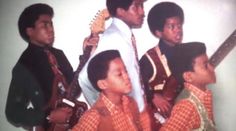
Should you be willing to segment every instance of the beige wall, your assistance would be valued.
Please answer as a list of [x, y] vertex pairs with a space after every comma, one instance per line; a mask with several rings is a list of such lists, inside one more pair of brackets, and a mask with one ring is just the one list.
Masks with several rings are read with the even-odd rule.
[[[81, 53], [82, 41], [89, 33], [89, 24], [97, 10], [105, 8], [105, 0], [32, 0], [0, 0], [0, 58], [1, 62], [0, 75], [1, 76], [0, 83], [1, 87], [0, 88], [0, 130], [20, 131], [22, 129], [14, 127], [7, 122], [4, 112], [6, 99], [11, 78], [11, 70], [15, 64], [23, 50], [26, 48], [26, 43], [19, 37], [17, 27], [17, 20], [19, 15], [24, 8], [29, 5], [36, 2], [44, 2], [49, 4], [54, 8], [55, 14], [54, 22], [56, 37], [55, 46], [64, 50], [73, 67], [76, 68], [78, 63], [78, 57]], [[218, 0], [175, 0], [176, 3], [183, 7], [185, 13], [184, 36], [184, 42], [191, 41], [201, 41], [207, 43], [208, 53], [210, 56], [217, 48], [236, 27], [236, 0], [226, 0], [222, 1]], [[215, 120], [219, 131], [232, 131], [236, 129], [235, 120], [236, 122], [236, 105], [233, 100], [236, 100], [236, 84], [235, 80], [236, 76], [236, 69], [235, 71], [236, 60], [233, 56], [236, 56], [236, 49], [234, 49], [219, 66], [216, 70], [218, 80], [217, 84], [210, 86], [214, 93], [214, 100]], [[146, 21], [145, 22], [141, 30], [135, 30], [136, 37], [138, 42], [139, 55], [141, 55], [149, 48], [155, 45], [157, 41], [149, 32]], [[164, 0], [148, 0], [145, 5], [146, 14], [152, 6], [156, 3]]]

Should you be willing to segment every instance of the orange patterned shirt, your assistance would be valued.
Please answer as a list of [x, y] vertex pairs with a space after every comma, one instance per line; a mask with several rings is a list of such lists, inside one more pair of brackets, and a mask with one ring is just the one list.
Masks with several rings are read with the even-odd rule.
[[150, 120], [149, 116], [147, 112], [139, 113], [137, 105], [133, 99], [129, 97], [124, 95], [122, 98], [122, 107], [119, 107], [112, 103], [105, 95], [101, 93], [99, 98], [95, 105], [83, 115], [77, 124], [73, 127], [72, 131], [100, 131], [98, 130], [104, 131], [108, 131], [112, 130], [117, 131], [134, 131], [143, 130], [150, 131]]
[[[160, 130], [163, 131], [188, 131], [190, 130], [199, 128], [201, 123], [201, 119], [195, 105], [187, 99], [183, 99], [174, 105], [174, 106], [170, 117]], [[185, 88], [189, 91], [193, 93], [203, 104], [206, 109], [208, 116], [209, 119], [213, 121], [213, 117], [212, 100], [212, 93], [211, 91], [207, 89], [204, 91], [203, 91], [192, 85], [185, 83]]]

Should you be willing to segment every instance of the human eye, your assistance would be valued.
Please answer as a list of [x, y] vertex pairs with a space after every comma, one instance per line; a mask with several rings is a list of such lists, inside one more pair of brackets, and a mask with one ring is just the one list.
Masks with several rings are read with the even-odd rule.
[[53, 26], [52, 22], [43, 22], [44, 27], [47, 28], [51, 28]]
[[172, 24], [167, 24], [167, 28], [171, 30], [175, 29], [174, 28], [174, 25]]
[[116, 73], [115, 71], [115, 76], [119, 76], [118, 77], [122, 76], [122, 72], [118, 71]]
[[180, 24], [178, 24], [177, 27], [178, 29], [182, 29], [182, 25]]

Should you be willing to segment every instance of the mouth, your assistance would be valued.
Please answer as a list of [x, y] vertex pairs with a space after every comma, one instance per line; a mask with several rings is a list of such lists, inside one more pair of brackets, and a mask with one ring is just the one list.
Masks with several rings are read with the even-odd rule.
[[144, 17], [141, 17], [140, 20], [141, 23], [145, 22], [144, 21]]
[[129, 81], [128, 80], [125, 84], [126, 86], [131, 88], [131, 82]]
[[176, 35], [175, 39], [179, 41], [183, 40], [182, 39], [182, 35], [181, 34], [177, 34], [179, 35]]
[[49, 39], [54, 40], [55, 36], [54, 38], [54, 35], [49, 35], [48, 37]]

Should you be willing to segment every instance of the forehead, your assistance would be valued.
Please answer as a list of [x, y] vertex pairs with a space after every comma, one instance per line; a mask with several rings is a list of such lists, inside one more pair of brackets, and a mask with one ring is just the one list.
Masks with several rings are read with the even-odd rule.
[[37, 20], [38, 21], [52, 21], [52, 16], [44, 14], [43, 14], [39, 16]]
[[109, 69], [112, 69], [110, 70], [117, 68], [123, 67], [124, 65], [124, 64], [121, 58], [119, 57], [116, 58], [110, 61], [109, 65]]
[[175, 16], [174, 17], [170, 17], [166, 19], [165, 24], [169, 24], [174, 23], [182, 24], [182, 22], [180, 18], [181, 17]]
[[194, 60], [196, 64], [201, 64], [207, 62], [208, 60], [207, 54], [200, 54], [202, 55], [198, 55], [197, 58], [196, 56]]
[[133, 3], [137, 3], [141, 4], [145, 2], [147, 0], [133, 0]]

